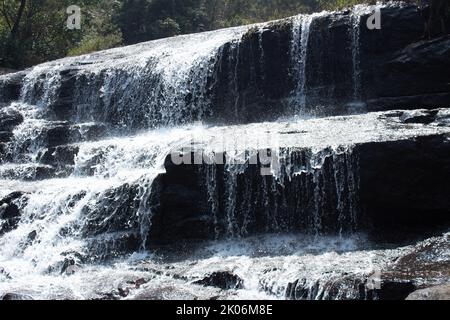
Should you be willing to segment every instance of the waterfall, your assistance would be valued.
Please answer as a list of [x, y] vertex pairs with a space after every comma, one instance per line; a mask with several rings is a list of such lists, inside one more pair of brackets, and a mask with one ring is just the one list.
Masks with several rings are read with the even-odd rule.
[[362, 83], [361, 53], [361, 31], [364, 26], [361, 25], [362, 17], [368, 15], [372, 14], [381, 8], [383, 6], [380, 4], [371, 6], [361, 5], [355, 5], [352, 9], [350, 16], [350, 30], [349, 30], [351, 41], [352, 66], [353, 94], [353, 99], [357, 101], [361, 100], [363, 92]]
[[[373, 7], [357, 6], [348, 17], [348, 12], [301, 15], [286, 20], [164, 39], [45, 63], [24, 71], [19, 97], [9, 98], [9, 75], [0, 78], [0, 109], [0, 295], [15, 291], [38, 298], [61, 299], [85, 299], [124, 298], [122, 289], [130, 285], [130, 298], [164, 298], [333, 299], [359, 299], [366, 280], [372, 270], [384, 267], [412, 248], [384, 249], [374, 246], [366, 237], [364, 205], [368, 176], [390, 172], [373, 172], [363, 151], [383, 143], [402, 141], [401, 146], [421, 144], [421, 136], [428, 138], [450, 133], [447, 125], [403, 123], [402, 112], [334, 116], [339, 107], [336, 96], [330, 95], [326, 118], [298, 119], [313, 109], [313, 94], [342, 91], [347, 97], [352, 84], [352, 99], [358, 100], [364, 97], [361, 43], [362, 18]], [[229, 289], [199, 286], [206, 278], [217, 272], [232, 272], [242, 287]], [[345, 52], [351, 75], [340, 68], [317, 67], [320, 62], [328, 63], [334, 48]], [[178, 166], [170, 161], [173, 154], [192, 156], [191, 149], [200, 151], [206, 160]], [[448, 113], [421, 114], [410, 118], [448, 118]], [[350, 35], [327, 33], [330, 21]]]
[[[212, 182], [210, 173], [204, 176], [210, 210], [214, 215], [215, 230], [225, 230], [223, 236], [244, 236], [257, 232], [305, 232], [318, 236], [333, 231], [342, 234], [347, 234], [356, 230], [359, 215], [358, 202], [359, 185], [358, 178], [358, 161], [350, 146], [315, 150], [307, 149], [302, 150], [290, 149], [272, 149], [271, 153], [277, 157], [272, 164], [272, 176], [263, 176], [249, 166], [253, 158], [250, 153], [236, 161], [232, 154], [228, 155], [231, 163], [224, 165], [223, 182], [219, 180], [218, 169], [216, 165], [207, 165], [205, 171], [214, 173], [216, 181]], [[225, 187], [225, 196], [222, 198], [219, 186], [222, 182]], [[224, 213], [219, 212], [220, 207], [224, 207]], [[261, 185], [256, 191], [254, 185]]]
[[[21, 221], [17, 229], [0, 238], [2, 259], [10, 259], [20, 264], [34, 261], [35, 266], [30, 269], [42, 272], [49, 268], [54, 268], [67, 255], [86, 256], [89, 251], [90, 259], [102, 259], [120, 254], [122, 250], [138, 250], [145, 247], [146, 237], [151, 225], [151, 205], [149, 201], [153, 179], [164, 170], [163, 165], [166, 156], [186, 132], [183, 128], [171, 132], [161, 131], [152, 131], [141, 136], [112, 138], [95, 142], [86, 142], [78, 145], [79, 151], [75, 158], [71, 175], [64, 179], [51, 179], [40, 181], [23, 182], [2, 177], [3, 193], [13, 192], [19, 185], [24, 194]], [[27, 161], [38, 161], [41, 150], [37, 148]], [[137, 241], [135, 245], [129, 241]], [[48, 251], [49, 246], [54, 249]]]
[[[110, 124], [117, 128], [136, 129], [179, 124], [200, 120], [211, 113], [209, 85], [222, 48], [226, 43], [240, 39], [250, 27], [238, 27], [219, 31], [159, 40], [127, 47], [109, 50], [106, 57], [100, 53], [96, 53], [43, 64], [33, 68], [26, 76], [22, 89], [22, 101], [30, 104], [51, 107], [56, 97], [65, 102], [63, 106], [58, 105], [56, 111], [59, 119], [81, 122], [101, 122]], [[143, 90], [150, 87], [153, 90]], [[48, 113], [52, 110], [43, 110]]]
[[350, 21], [351, 46], [352, 56], [352, 68], [353, 72], [352, 76], [353, 82], [353, 97], [357, 102], [361, 97], [361, 82], [360, 49], [360, 40], [361, 18], [362, 13], [359, 7], [354, 7], [353, 12], [352, 10]]
[[265, 79], [265, 59], [266, 59], [264, 51], [264, 47], [263, 38], [265, 29], [264, 26], [260, 26], [258, 30], [258, 42], [260, 54], [259, 63], [261, 71], [261, 78], [263, 82]]
[[306, 89], [307, 78], [306, 69], [308, 53], [308, 47], [310, 32], [310, 27], [315, 15], [301, 15], [293, 18], [293, 25], [292, 44], [291, 53], [293, 69], [293, 77], [297, 81], [294, 95], [295, 113], [298, 114], [305, 111], [307, 94]]

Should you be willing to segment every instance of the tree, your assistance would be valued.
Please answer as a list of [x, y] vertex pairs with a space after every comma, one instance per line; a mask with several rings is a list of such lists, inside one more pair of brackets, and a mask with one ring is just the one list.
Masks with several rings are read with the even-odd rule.
[[17, 35], [22, 17], [25, 9], [26, 3], [28, 1], [24, 0], [20, 0], [20, 5], [16, 16], [15, 21], [11, 29], [10, 37], [14, 39]]
[[82, 8], [82, 30], [69, 30], [66, 26], [67, 15], [66, 8], [73, 4], [73, 0], [0, 0], [0, 66], [10, 68], [19, 69], [42, 62], [59, 58], [71, 54], [81, 54], [93, 51], [110, 48], [122, 44], [122, 39], [120, 31], [113, 18], [118, 2], [109, 0], [77, 0], [78, 5]]

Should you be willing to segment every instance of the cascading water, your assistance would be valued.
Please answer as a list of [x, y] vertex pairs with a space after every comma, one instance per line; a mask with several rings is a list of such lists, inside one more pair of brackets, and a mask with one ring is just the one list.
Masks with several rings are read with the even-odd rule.
[[306, 84], [307, 80], [306, 69], [310, 31], [310, 27], [315, 15], [301, 15], [293, 18], [293, 30], [291, 55], [293, 60], [292, 65], [294, 69], [293, 74], [294, 78], [298, 81], [296, 85], [293, 104], [298, 109], [294, 110], [297, 114], [305, 110], [306, 102]]
[[[294, 120], [231, 126], [210, 127], [194, 122], [215, 119], [213, 104], [218, 83], [230, 90], [231, 112], [237, 121], [256, 81], [269, 86], [280, 80], [270, 78], [275, 72], [267, 62], [273, 55], [270, 41], [276, 33], [270, 23], [160, 40], [51, 62], [29, 69], [22, 82], [20, 99], [0, 109], [17, 120], [9, 139], [0, 143], [0, 294], [16, 292], [36, 298], [70, 299], [129, 298], [246, 298], [331, 299], [360, 298], [361, 284], [374, 270], [390, 263], [397, 256], [411, 249], [378, 250], [360, 233], [359, 160], [355, 148], [360, 144], [413, 138], [420, 134], [430, 135], [448, 132], [447, 128], [412, 125], [402, 130], [383, 123], [381, 114], [323, 119]], [[289, 69], [295, 82], [288, 99], [293, 107], [290, 117], [304, 113], [308, 106], [308, 64], [313, 34], [310, 29], [316, 19], [329, 13], [297, 16], [292, 20]], [[153, 233], [167, 219], [172, 225], [194, 223], [196, 218], [186, 214], [192, 207], [195, 214], [202, 213], [210, 231], [200, 248], [195, 245], [154, 250]], [[225, 154], [225, 164], [211, 162], [180, 169], [173, 179], [168, 155], [187, 146], [196, 146], [211, 160]], [[351, 18], [354, 100], [361, 96], [359, 31], [362, 12], [355, 8]], [[229, 291], [211, 287], [199, 289], [198, 282], [213, 272], [233, 272], [243, 282]], [[184, 200], [188, 205], [178, 208], [185, 216], [174, 222], [167, 217], [156, 216], [172, 203]], [[251, 73], [241, 72], [253, 57]], [[256, 42], [249, 45], [252, 33], [256, 31]], [[185, 244], [186, 238], [171, 240]], [[247, 53], [250, 46], [258, 55]], [[355, 277], [348, 283], [340, 280]], [[188, 233], [201, 230], [183, 230]]]
[[[107, 54], [99, 53], [52, 62], [36, 67], [25, 77], [22, 96], [23, 101], [33, 104], [49, 106], [65, 84], [58, 81], [65, 72], [73, 73], [70, 83], [72, 91], [67, 113], [59, 116], [67, 120], [82, 122], [104, 122], [129, 129], [135, 129], [177, 124], [201, 120], [208, 112], [208, 84], [219, 56], [220, 47], [226, 43], [239, 39], [250, 27], [239, 27], [219, 31], [189, 36], [183, 36], [141, 44], [124, 48], [109, 50]], [[153, 88], [144, 92], [139, 88]]]
[[351, 28], [350, 32], [351, 36], [352, 61], [353, 77], [352, 75], [353, 81], [353, 97], [356, 101], [360, 99], [361, 91], [361, 77], [360, 62], [360, 39], [361, 17], [361, 11], [356, 8], [352, 11], [351, 20]]
[[362, 17], [376, 13], [376, 12], [382, 8], [381, 4], [371, 6], [359, 5], [354, 6], [351, 12], [350, 17], [350, 21], [349, 30], [351, 42], [352, 66], [353, 95], [353, 98], [356, 102], [361, 100], [363, 92], [361, 64], [361, 41]]

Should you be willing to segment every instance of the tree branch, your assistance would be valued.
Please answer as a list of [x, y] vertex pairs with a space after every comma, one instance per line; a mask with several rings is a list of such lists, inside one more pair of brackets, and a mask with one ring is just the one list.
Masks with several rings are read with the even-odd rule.
[[22, 17], [26, 4], [26, 0], [21, 0], [20, 6], [18, 12], [13, 26], [11, 30], [11, 37], [14, 38], [17, 34], [19, 30], [20, 24]]
[[7, 25], [10, 30], [12, 29], [11, 22], [9, 18], [8, 13], [6, 7], [5, 1], [3, 0], [2, 1], [2, 7], [0, 9], [1, 14], [2, 14]]

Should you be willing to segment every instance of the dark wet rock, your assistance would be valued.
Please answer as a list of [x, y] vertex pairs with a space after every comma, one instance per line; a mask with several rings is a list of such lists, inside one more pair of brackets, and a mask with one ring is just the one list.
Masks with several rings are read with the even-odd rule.
[[[244, 166], [233, 183], [236, 193], [233, 205], [233, 223], [230, 229], [228, 208], [230, 199], [227, 193], [229, 174], [223, 165], [175, 165], [169, 155], [165, 162], [166, 173], [160, 175], [153, 181], [152, 192], [154, 196], [152, 225], [149, 233], [148, 244], [164, 245], [184, 240], [215, 239], [233, 235], [247, 236], [267, 232], [294, 232], [332, 234], [366, 231], [374, 241], [410, 242], [422, 237], [431, 236], [443, 231], [450, 226], [450, 198], [446, 196], [450, 191], [450, 141], [446, 133], [440, 134], [436, 133], [420, 135], [407, 138], [369, 141], [355, 145], [351, 152], [335, 153], [325, 148], [322, 152], [324, 161], [319, 178], [315, 178], [313, 170], [285, 178], [281, 183], [272, 176], [261, 176], [261, 162]], [[434, 131], [437, 126], [441, 126], [448, 115], [445, 110], [420, 110], [416, 112], [397, 111], [379, 115], [380, 125], [387, 125], [397, 130], [416, 130], [411, 121], [429, 123], [428, 117], [436, 119], [431, 123], [423, 125]], [[307, 168], [312, 156], [311, 149], [306, 148], [291, 148], [289, 157], [292, 165]], [[318, 214], [315, 204], [316, 191], [314, 179], [320, 179], [321, 203]], [[343, 186], [338, 193], [336, 172], [344, 178]], [[320, 215], [321, 222], [319, 226], [315, 223], [316, 214]], [[211, 179], [214, 184], [209, 190], [208, 183]], [[339, 207], [343, 208], [345, 214], [339, 214]], [[292, 132], [293, 137], [304, 133]], [[216, 212], [212, 212], [211, 201]], [[353, 212], [354, 218], [348, 213]]]
[[383, 274], [383, 277], [389, 281], [413, 282], [418, 289], [445, 284], [450, 275], [450, 259], [448, 255], [450, 251], [450, 236], [448, 233], [443, 236], [430, 238], [416, 245], [408, 252], [399, 257]]
[[116, 301], [121, 299], [120, 294], [119, 296], [118, 292], [112, 292], [108, 293], [103, 293], [98, 295], [100, 296], [91, 300], [100, 301]]
[[1, 176], [2, 178], [18, 180], [29, 181], [38, 181], [55, 177], [57, 176], [56, 168], [46, 165], [37, 165], [32, 164], [28, 165], [18, 165], [5, 169], [1, 170]]
[[71, 275], [75, 273], [75, 271], [74, 267], [76, 266], [76, 262], [75, 259], [71, 258], [66, 258], [63, 263], [61, 270], [61, 274]]
[[416, 106], [422, 108], [426, 108], [433, 109], [438, 107], [445, 108], [449, 106], [450, 97], [450, 93], [437, 93], [433, 94], [421, 94], [404, 96], [386, 97], [382, 97], [372, 98], [367, 101], [366, 109], [362, 110], [363, 112], [367, 110], [377, 111], [378, 110], [388, 110], [393, 108], [406, 109], [414, 109]]
[[7, 152], [7, 145], [4, 143], [0, 143], [0, 163], [4, 162], [8, 157]]
[[73, 115], [73, 109], [75, 104], [74, 95], [74, 88], [76, 84], [76, 80], [77, 76], [78, 68], [72, 68], [70, 67], [60, 72], [61, 79], [60, 88], [58, 94], [56, 98], [56, 102], [50, 106], [50, 111], [56, 119], [66, 121], [71, 119]]
[[[450, 249], [449, 234], [428, 239], [423, 241], [403, 252], [392, 263], [370, 276], [366, 274], [349, 274], [335, 275], [331, 278], [325, 273], [320, 280], [311, 281], [311, 279], [302, 278], [288, 284], [286, 290], [286, 299], [296, 300], [404, 300], [417, 290], [436, 286], [436, 291], [432, 290], [419, 291], [411, 297], [417, 299], [435, 294], [442, 297], [449, 293], [447, 280], [450, 274], [448, 253]], [[269, 293], [272, 288], [265, 288]]]
[[145, 284], [149, 282], [149, 280], [142, 278], [139, 279], [135, 281], [134, 281], [133, 285], [134, 284], [136, 289], [138, 289]]
[[33, 300], [32, 296], [24, 294], [11, 293], [7, 293], [2, 296], [1, 300], [6, 301], [20, 301]]
[[415, 284], [411, 281], [407, 281], [405, 282], [396, 280], [394, 281], [382, 281], [380, 289], [370, 290], [366, 293], [366, 299], [373, 300], [388, 300], [392, 301], [405, 300], [412, 291], [416, 290]]
[[[429, 108], [445, 107], [449, 107], [450, 75], [446, 72], [441, 71], [450, 68], [450, 36], [447, 36], [433, 40], [414, 43], [394, 54], [391, 60], [386, 62], [383, 67], [379, 69], [379, 79], [374, 86], [379, 97], [405, 97], [404, 103], [400, 100], [396, 101], [398, 108], [403, 108], [407, 102], [410, 106], [419, 105]], [[424, 101], [421, 96], [427, 97], [428, 102]], [[422, 104], [427, 102], [427, 106]]]
[[139, 204], [138, 197], [139, 190], [137, 186], [128, 184], [121, 185], [122, 186], [108, 190], [104, 193], [100, 203], [94, 208], [85, 208], [83, 214], [89, 217], [89, 219], [84, 227], [85, 233], [87, 235], [95, 235], [102, 234], [106, 232], [122, 231], [128, 231], [137, 229], [139, 226], [139, 222], [137, 214]]
[[[389, 5], [381, 10], [384, 30], [369, 30], [364, 27], [370, 14], [363, 15], [361, 19], [360, 42], [360, 59], [361, 91], [358, 97], [354, 97], [354, 88], [352, 52], [351, 17], [349, 10], [318, 17], [311, 23], [306, 68], [306, 79], [307, 107], [304, 112], [327, 116], [349, 112], [360, 112], [401, 108], [425, 108], [448, 107], [449, 100], [448, 74], [434, 70], [450, 63], [450, 54], [445, 54], [449, 47], [446, 39], [427, 41], [413, 45], [423, 34], [423, 25], [421, 15], [415, 6], [407, 5]], [[275, 23], [263, 30], [250, 30], [239, 44], [228, 44], [223, 47], [214, 86], [213, 121], [222, 122], [254, 122], [275, 119], [281, 115], [291, 115], [294, 108], [290, 98], [298, 82], [290, 62], [299, 59], [291, 56], [292, 24], [287, 20]], [[402, 74], [394, 72], [395, 64], [393, 60], [404, 65]], [[417, 68], [408, 69], [408, 59], [415, 61]], [[351, 104], [355, 99], [370, 103]], [[424, 81], [423, 75], [432, 81]], [[407, 55], [407, 58], [394, 58]], [[397, 80], [396, 74], [403, 80]], [[440, 77], [434, 77], [438, 72]], [[327, 106], [322, 108], [316, 106]]]
[[371, 289], [368, 285], [369, 279], [363, 275], [357, 275], [349, 276], [347, 275], [337, 276], [327, 280], [327, 275], [323, 275], [324, 280], [317, 280], [311, 284], [307, 279], [302, 279], [288, 284], [286, 291], [286, 298], [290, 300], [403, 300], [412, 292], [417, 288], [412, 282], [392, 281], [382, 281], [377, 289]]
[[165, 163], [167, 174], [158, 176], [154, 181], [152, 187], [152, 192], [155, 196], [154, 213], [151, 224], [155, 226], [149, 233], [150, 239], [149, 243], [172, 243], [173, 238], [194, 240], [195, 239], [209, 239], [214, 233], [213, 218], [209, 212], [202, 188], [202, 181], [199, 177], [199, 172], [197, 166], [187, 165], [175, 166], [168, 156]]
[[32, 174], [27, 177], [24, 178], [24, 180], [34, 181], [37, 180], [43, 180], [51, 178], [56, 176], [56, 170], [54, 167], [48, 166], [37, 166]]
[[102, 124], [88, 124], [90, 125], [83, 124], [79, 125], [63, 121], [53, 123], [43, 130], [37, 140], [42, 142], [43, 145], [49, 148], [54, 148], [59, 146], [91, 140], [97, 140], [103, 137], [107, 132], [106, 126]]
[[[80, 231], [86, 241], [88, 249], [93, 260], [107, 260], [123, 254], [133, 252], [139, 249], [143, 242], [142, 224], [151, 223], [146, 219], [145, 215], [151, 210], [149, 206], [150, 198], [154, 195], [140, 195], [139, 185], [125, 184], [119, 187], [110, 189], [104, 192], [97, 202], [95, 206], [84, 206], [81, 213], [85, 222], [81, 227]], [[140, 205], [147, 208], [148, 211], [139, 211]], [[141, 205], [140, 201], [140, 197], [145, 197]]]
[[[13, 136], [13, 133], [8, 131], [0, 131], [0, 143], [6, 143], [10, 141]], [[1, 154], [1, 150], [0, 152]]]
[[36, 230], [34, 230], [28, 234], [27, 239], [28, 242], [34, 242], [36, 239], [38, 234]]
[[373, 289], [368, 286], [369, 279], [363, 275], [355, 275], [349, 276], [347, 275], [337, 276], [327, 280], [327, 275], [323, 275], [324, 280], [317, 280], [311, 284], [307, 279], [302, 279], [288, 284], [286, 291], [286, 298], [290, 300], [403, 300], [412, 292], [417, 288], [412, 282], [392, 281], [381, 281], [378, 289]]
[[124, 288], [120, 287], [118, 288], [118, 292], [120, 296], [120, 297], [125, 298], [130, 294], [130, 289], [128, 288]]
[[450, 300], [450, 284], [445, 285], [432, 287], [415, 291], [409, 295], [406, 299], [407, 300]]
[[58, 274], [63, 275], [70, 276], [74, 274], [79, 271], [83, 264], [89, 261], [89, 259], [87, 256], [75, 251], [69, 251], [61, 254], [61, 260], [49, 266], [46, 271], [49, 274]]
[[231, 290], [242, 289], [244, 286], [243, 280], [238, 276], [230, 272], [226, 271], [220, 272], [215, 272], [208, 276], [200, 280], [193, 282], [196, 284], [206, 286], [216, 287], [225, 290]]
[[61, 146], [50, 148], [45, 151], [40, 158], [40, 163], [47, 165], [50, 165], [56, 167], [64, 167], [68, 165], [75, 165], [75, 159], [79, 151], [79, 146], [73, 146], [69, 145], [67, 146]]
[[[371, 13], [364, 14], [361, 18], [359, 46], [360, 60], [361, 92], [355, 93], [352, 49], [357, 45], [352, 38], [353, 21], [350, 11], [336, 12], [316, 17], [310, 27], [309, 44], [307, 50], [306, 79], [305, 90], [307, 95], [305, 113], [331, 116], [345, 113], [397, 109], [408, 109], [448, 107], [450, 99], [449, 86], [449, 72], [441, 72], [450, 66], [449, 36], [431, 40], [418, 40], [423, 36], [424, 25], [421, 13], [416, 6], [396, 3], [381, 8], [383, 30], [370, 30], [364, 26]], [[226, 43], [221, 47], [215, 64], [210, 66], [213, 71], [209, 77], [206, 95], [211, 102], [204, 117], [211, 123], [244, 123], [279, 119], [280, 116], [291, 116], [297, 106], [292, 99], [299, 81], [292, 63], [299, 60], [292, 47], [293, 41], [292, 19], [284, 19], [267, 25], [263, 29], [251, 28], [240, 41]], [[99, 53], [88, 64], [81, 61], [64, 66], [60, 72], [60, 81], [54, 102], [48, 108], [50, 117], [55, 120], [72, 121], [78, 116], [79, 95], [90, 95], [88, 101], [93, 104], [93, 111], [84, 121], [103, 121], [109, 126], [117, 128], [140, 129], [146, 126], [148, 121], [155, 123], [162, 121], [160, 114], [151, 115], [152, 119], [130, 115], [144, 113], [148, 105], [147, 94], [137, 95], [132, 99], [123, 96], [123, 91], [113, 92], [109, 99], [103, 99], [101, 89], [105, 84], [107, 71], [101, 69], [95, 74], [84, 72], [86, 68], [104, 61], [103, 53]], [[187, 121], [194, 121], [204, 115], [196, 114], [198, 98], [190, 92], [184, 97], [185, 105], [180, 107]], [[153, 74], [139, 82], [142, 88], [132, 88], [143, 93], [157, 81]], [[132, 77], [124, 70], [114, 70], [117, 78], [113, 80], [125, 82]], [[34, 93], [36, 100], [45, 93], [45, 88], [37, 88]], [[116, 55], [110, 54], [106, 59], [114, 59]]]
[[26, 72], [18, 72], [2, 76], [0, 76], [0, 90], [3, 94], [0, 94], [0, 102], [9, 102], [14, 101], [19, 99], [22, 85], [22, 81], [26, 74]]
[[15, 229], [20, 220], [21, 213], [20, 206], [17, 201], [24, 197], [24, 193], [20, 192], [14, 192], [0, 200], [0, 236]]
[[62, 124], [47, 130], [45, 133], [44, 141], [45, 141], [47, 146], [54, 147], [67, 144], [72, 142], [81, 141], [81, 134], [78, 129], [74, 127], [69, 124]]
[[441, 236], [435, 237], [422, 241], [400, 256], [390, 265], [385, 268], [385, 270], [381, 270], [381, 289], [369, 290], [367, 294], [374, 299], [387, 300], [401, 300], [405, 299], [414, 291], [430, 287], [445, 285], [450, 277], [450, 268], [449, 270], [450, 260], [448, 254], [450, 251], [450, 236], [448, 233]]
[[7, 131], [9, 132], [15, 127], [23, 122], [23, 116], [17, 111], [11, 108], [7, 108], [7, 109], [0, 110], [0, 131]]
[[13, 279], [12, 278], [8, 272], [2, 267], [0, 267], [0, 276], [1, 276], [9, 280]]
[[[449, 216], [450, 198], [443, 195], [450, 193], [450, 186], [448, 182], [450, 178], [450, 142], [446, 135], [420, 137], [406, 140], [364, 144], [357, 146], [355, 150], [359, 157], [361, 218], [364, 224], [371, 233], [374, 240], [393, 241], [400, 241], [408, 239], [433, 235], [436, 231], [444, 231], [450, 224]], [[397, 232], [399, 227], [403, 232]]]
[[259, 33], [257, 29], [252, 29], [245, 35], [240, 43], [228, 43], [223, 47], [218, 65], [217, 79], [212, 79], [214, 86], [213, 92], [214, 98], [212, 105], [214, 109], [211, 121], [240, 123], [245, 122], [254, 122], [264, 119], [274, 119], [284, 114], [287, 107], [283, 101], [295, 87], [293, 80], [289, 77], [290, 71], [290, 50], [291, 28], [290, 23], [275, 24]]
[[8, 68], [0, 67], [0, 75], [4, 75], [17, 72], [18, 70]]
[[415, 111], [407, 111], [403, 113], [400, 117], [400, 121], [407, 124], [417, 123], [424, 124], [429, 124], [435, 121], [439, 110], [417, 110]]

